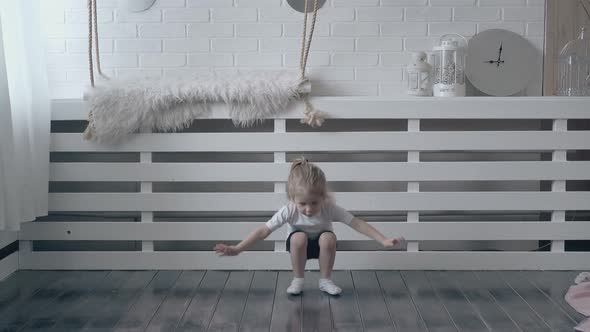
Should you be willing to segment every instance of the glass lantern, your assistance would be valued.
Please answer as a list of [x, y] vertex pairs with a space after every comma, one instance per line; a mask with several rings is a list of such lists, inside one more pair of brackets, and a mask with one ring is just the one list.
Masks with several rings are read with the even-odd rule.
[[585, 27], [582, 27], [581, 32], [576, 40], [568, 42], [561, 51], [558, 60], [556, 94], [560, 96], [590, 96], [590, 45]]
[[412, 54], [412, 60], [407, 69], [407, 94], [415, 96], [432, 96], [432, 86], [431, 77], [432, 67], [426, 60], [427, 56], [425, 52], [416, 52]]
[[466, 91], [465, 84], [465, 76], [464, 71], [466, 59], [466, 51], [467, 43], [465, 37], [457, 34], [449, 34], [441, 36], [440, 45], [434, 47], [431, 59], [433, 66], [433, 95], [440, 97], [465, 96]]

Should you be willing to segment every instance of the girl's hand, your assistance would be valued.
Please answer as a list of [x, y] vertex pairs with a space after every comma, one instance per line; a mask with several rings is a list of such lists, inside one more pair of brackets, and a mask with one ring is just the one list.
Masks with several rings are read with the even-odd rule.
[[400, 236], [400, 237], [388, 239], [386, 239], [381, 242], [384, 247], [387, 248], [391, 248], [405, 240], [404, 238]]
[[219, 256], [235, 256], [239, 254], [240, 252], [241, 251], [236, 248], [236, 246], [230, 246], [220, 243], [215, 246], [214, 249]]

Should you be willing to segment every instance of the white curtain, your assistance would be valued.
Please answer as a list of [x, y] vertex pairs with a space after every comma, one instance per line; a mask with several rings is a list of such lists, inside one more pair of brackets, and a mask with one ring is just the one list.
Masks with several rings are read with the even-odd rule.
[[0, 101], [0, 230], [18, 230], [21, 222], [31, 221], [40, 216], [47, 215], [48, 205], [49, 142], [50, 108], [45, 57], [45, 39], [42, 35], [39, 0], [0, 0]]

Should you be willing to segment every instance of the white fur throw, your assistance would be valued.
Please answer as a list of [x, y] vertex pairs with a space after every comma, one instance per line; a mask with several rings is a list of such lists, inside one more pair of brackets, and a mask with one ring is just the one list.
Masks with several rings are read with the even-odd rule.
[[92, 89], [85, 96], [89, 111], [89, 125], [84, 137], [101, 142], [115, 142], [129, 134], [143, 130], [173, 131], [187, 127], [195, 118], [205, 116], [209, 109], [208, 104], [221, 101], [228, 105], [231, 118], [236, 125], [247, 126], [266, 118], [271, 117], [285, 111], [287, 104], [294, 99], [299, 97], [298, 88], [302, 82], [297, 73], [282, 71], [280, 72], [262, 72], [238, 73], [224, 77], [212, 76], [205, 77], [199, 76], [175, 79], [167, 78], [149, 78], [131, 81], [106, 81]]

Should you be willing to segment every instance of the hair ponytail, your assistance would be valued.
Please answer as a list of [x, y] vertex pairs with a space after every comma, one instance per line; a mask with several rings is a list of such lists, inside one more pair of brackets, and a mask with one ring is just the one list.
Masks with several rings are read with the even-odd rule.
[[294, 199], [296, 194], [312, 192], [326, 198], [327, 196], [327, 182], [323, 171], [317, 166], [303, 157], [296, 159], [292, 162], [289, 176], [287, 184], [287, 193], [290, 200]]
[[296, 159], [292, 162], [291, 167], [291, 171], [293, 171], [296, 167], [303, 166], [307, 165], [309, 162], [307, 159], [302, 156], [301, 157], [301, 158]]

